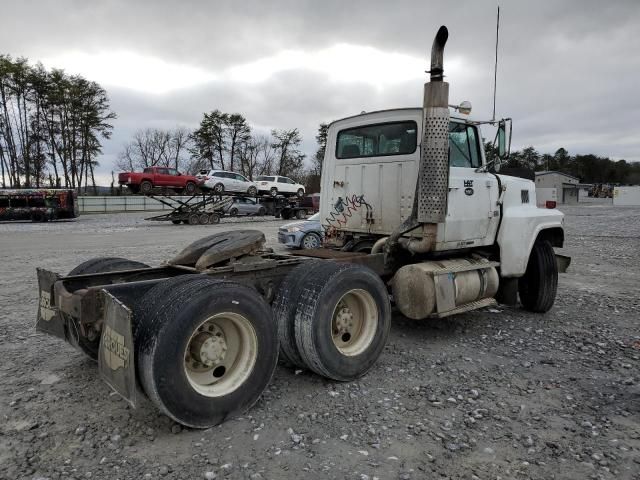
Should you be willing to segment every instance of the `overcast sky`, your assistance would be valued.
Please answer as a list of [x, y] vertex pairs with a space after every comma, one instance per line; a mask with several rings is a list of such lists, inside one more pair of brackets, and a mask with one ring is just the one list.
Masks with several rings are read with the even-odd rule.
[[[304, 152], [314, 153], [317, 124], [365, 111], [420, 105], [433, 37], [441, 23], [449, 27], [449, 39], [445, 52], [445, 73], [450, 83], [450, 102], [471, 101], [475, 119], [490, 118], [492, 101], [496, 0], [443, 1], [310, 1], [192, 1], [78, 0], [34, 1], [2, 0], [0, 51], [78, 73], [101, 84], [109, 93], [112, 109], [118, 114], [112, 139], [104, 142], [99, 178], [107, 178], [117, 154], [136, 129], [150, 127], [196, 126], [205, 111], [242, 112], [256, 131], [267, 131], [273, 128], [299, 128], [304, 136]], [[502, 0], [497, 114], [514, 118], [514, 148], [533, 145], [541, 152], [553, 152], [561, 146], [573, 153], [591, 153], [640, 161], [640, 0]]]

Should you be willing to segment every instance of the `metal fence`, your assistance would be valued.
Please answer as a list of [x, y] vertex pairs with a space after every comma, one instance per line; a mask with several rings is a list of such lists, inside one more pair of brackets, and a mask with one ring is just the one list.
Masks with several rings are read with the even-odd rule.
[[[142, 196], [78, 196], [79, 213], [108, 213], [133, 211], [150, 211], [171, 210], [171, 208], [153, 198]], [[191, 196], [173, 196], [172, 199], [184, 201], [188, 200]]]

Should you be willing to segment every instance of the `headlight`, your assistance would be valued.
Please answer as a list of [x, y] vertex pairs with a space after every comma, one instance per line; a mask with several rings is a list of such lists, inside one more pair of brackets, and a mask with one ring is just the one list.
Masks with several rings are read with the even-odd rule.
[[290, 233], [292, 233], [300, 231], [301, 229], [300, 227], [294, 226], [295, 227], [291, 227], [287, 228], [287, 232]]

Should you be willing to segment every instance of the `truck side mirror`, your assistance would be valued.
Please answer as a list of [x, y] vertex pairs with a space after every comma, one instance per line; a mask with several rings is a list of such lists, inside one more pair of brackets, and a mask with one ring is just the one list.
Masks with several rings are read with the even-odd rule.
[[[505, 160], [509, 158], [510, 153], [511, 135], [511, 125], [510, 120], [501, 120], [498, 125], [497, 139], [498, 141], [498, 155], [501, 160]], [[509, 121], [509, 131], [507, 131], [507, 121]]]

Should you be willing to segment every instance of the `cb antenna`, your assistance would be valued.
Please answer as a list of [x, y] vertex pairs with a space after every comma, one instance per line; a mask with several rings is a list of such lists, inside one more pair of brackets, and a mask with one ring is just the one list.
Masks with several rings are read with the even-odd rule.
[[495, 54], [494, 75], [494, 81], [493, 104], [493, 109], [492, 122], [493, 120], [495, 123], [496, 105], [497, 77], [498, 57], [499, 33], [500, 12], [500, 8], [498, 4], [497, 9], [496, 36]]

